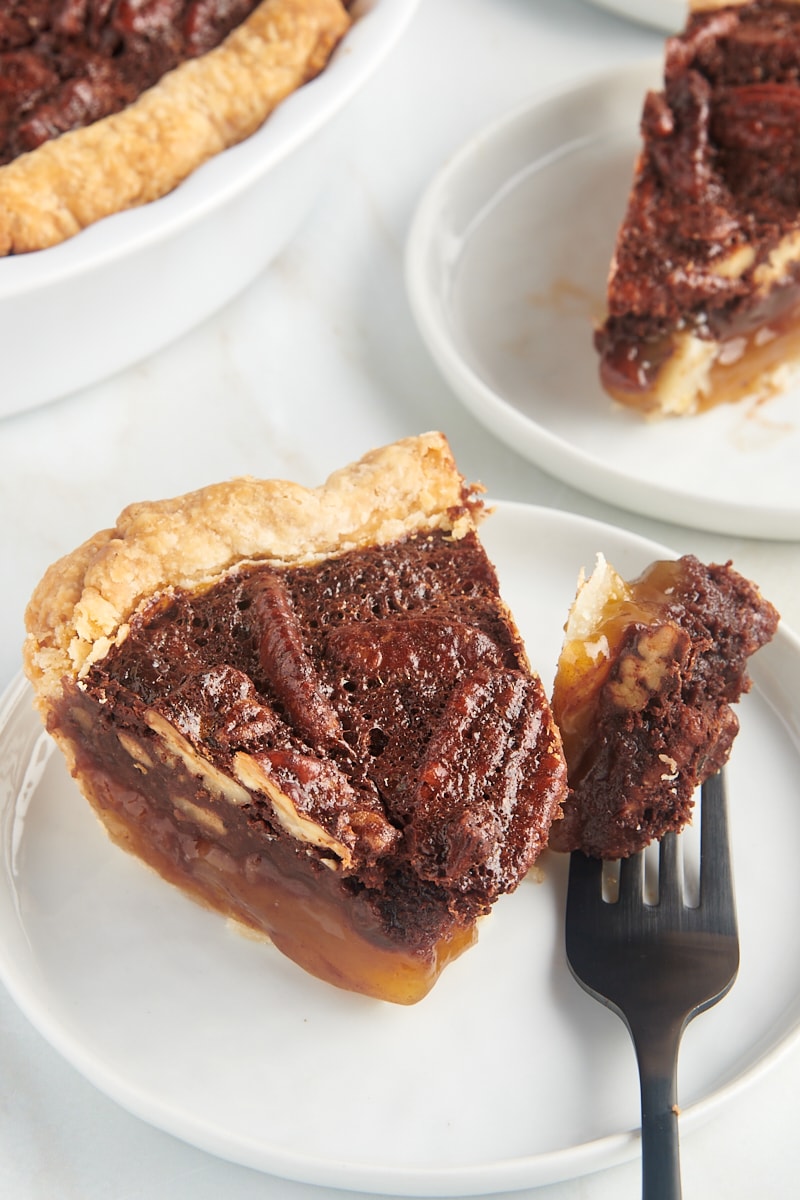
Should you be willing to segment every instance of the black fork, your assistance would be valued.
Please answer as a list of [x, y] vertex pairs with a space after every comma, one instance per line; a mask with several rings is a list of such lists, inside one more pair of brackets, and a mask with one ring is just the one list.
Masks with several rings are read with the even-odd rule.
[[732, 986], [738, 969], [739, 952], [724, 780], [722, 772], [704, 783], [701, 794], [699, 904], [686, 905], [678, 835], [668, 833], [660, 843], [658, 901], [650, 905], [644, 899], [644, 852], [620, 862], [618, 898], [613, 903], [603, 896], [603, 864], [576, 851], [571, 855], [566, 914], [566, 954], [571, 971], [582, 987], [624, 1019], [633, 1041], [640, 1073], [643, 1200], [677, 1200], [681, 1195], [678, 1122], [677, 1063], [681, 1036], [690, 1019], [719, 1001]]

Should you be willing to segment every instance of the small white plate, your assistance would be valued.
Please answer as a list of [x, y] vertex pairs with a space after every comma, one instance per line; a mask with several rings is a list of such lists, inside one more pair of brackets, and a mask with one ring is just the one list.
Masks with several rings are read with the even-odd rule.
[[688, 8], [687, 0], [588, 0], [589, 3], [640, 23], [652, 26], [673, 33], [683, 28], [686, 20]]
[[800, 459], [800, 393], [796, 390], [759, 405], [724, 405], [698, 417], [651, 422], [609, 400], [600, 387], [592, 338], [594, 321], [603, 316], [606, 278], [617, 228], [623, 214], [639, 142], [638, 126], [645, 89], [658, 85], [662, 64], [648, 62], [612, 72], [535, 100], [477, 135], [437, 174], [418, 207], [407, 242], [407, 282], [411, 306], [433, 358], [461, 401], [491, 432], [545, 470], [584, 491], [641, 514], [715, 532], [769, 538], [800, 539], [800, 490], [796, 468]]
[[[31, 1021], [74, 1066], [128, 1110], [180, 1138], [233, 1161], [307, 1183], [396, 1195], [460, 1196], [536, 1186], [610, 1165], [638, 1153], [638, 1084], [632, 1049], [622, 1022], [573, 983], [562, 951], [566, 856], [544, 855], [542, 880], [530, 876], [483, 924], [479, 944], [447, 969], [429, 997], [410, 1009], [388, 1005], [336, 990], [306, 975], [269, 946], [247, 940], [109, 843], [39, 726], [26, 684], [18, 683], [6, 697], [0, 722], [0, 976]], [[800, 641], [785, 630], [754, 659], [755, 690], [740, 705], [741, 731], [728, 769], [742, 950], [740, 977], [725, 1001], [690, 1024], [684, 1039], [680, 1064], [681, 1129], [688, 1131], [761, 1073], [797, 1035], [800, 1018], [800, 957], [790, 952], [786, 934], [800, 923], [800, 874], [795, 870], [800, 820], [795, 788], [800, 768]], [[485, 527], [485, 543], [499, 570], [501, 584], [548, 690], [579, 568], [601, 551], [626, 574], [669, 552], [618, 529], [547, 509], [501, 503]]]

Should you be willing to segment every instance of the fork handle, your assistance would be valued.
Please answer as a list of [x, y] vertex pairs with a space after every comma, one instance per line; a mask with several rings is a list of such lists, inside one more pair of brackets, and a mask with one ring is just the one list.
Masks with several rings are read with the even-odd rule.
[[642, 1182], [642, 1200], [680, 1200], [682, 1194], [680, 1164], [677, 1094], [677, 1059], [682, 1027], [673, 1027], [665, 1029], [650, 1028], [639, 1036], [632, 1031], [639, 1068], [641, 1093]]

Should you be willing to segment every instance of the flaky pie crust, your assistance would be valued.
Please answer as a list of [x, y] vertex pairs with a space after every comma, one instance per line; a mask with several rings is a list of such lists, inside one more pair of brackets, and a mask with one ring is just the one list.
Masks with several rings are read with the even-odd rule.
[[54, 246], [104, 217], [164, 197], [206, 160], [253, 134], [282, 100], [321, 71], [352, 21], [339, 0], [266, 0], [216, 48], [175, 68], [124, 110], [49, 141], [0, 168], [0, 256]]
[[24, 668], [35, 689], [38, 709], [44, 714], [61, 694], [63, 677], [78, 678], [127, 634], [126, 622], [141, 604], [168, 588], [196, 588], [209, 584], [240, 563], [258, 561], [287, 566], [313, 563], [346, 551], [386, 543], [419, 531], [445, 529], [458, 538], [475, 528], [483, 510], [475, 488], [464, 484], [444, 434], [433, 432], [402, 440], [368, 453], [358, 461], [333, 473], [323, 485], [311, 490], [292, 482], [241, 477], [168, 500], [132, 504], [122, 511], [114, 528], [103, 530], [47, 569], [26, 610], [27, 637], [23, 649]]

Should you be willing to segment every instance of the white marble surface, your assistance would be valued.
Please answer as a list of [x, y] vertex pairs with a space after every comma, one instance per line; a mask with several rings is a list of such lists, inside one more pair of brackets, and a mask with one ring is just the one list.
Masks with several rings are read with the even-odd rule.
[[[351, 138], [311, 216], [289, 248], [250, 288], [213, 319], [155, 357], [101, 385], [0, 423], [0, 481], [3, 578], [0, 686], [18, 673], [24, 603], [47, 564], [116, 516], [130, 500], [174, 494], [234, 474], [280, 475], [312, 485], [371, 446], [431, 427], [447, 431], [465, 475], [483, 480], [493, 496], [548, 505], [609, 520], [710, 560], [733, 559], [782, 610], [786, 623], [800, 630], [800, 549], [796, 543], [762, 543], [699, 533], [615, 510], [550, 478], [489, 437], [448, 391], [423, 348], [406, 303], [402, 267], [404, 238], [417, 199], [437, 166], [480, 126], [553, 82], [660, 52], [662, 35], [575, 0], [425, 0], [398, 51], [351, 111]], [[212, 1157], [143, 1124], [100, 1094], [57, 1056], [0, 989], [0, 1194], [10, 1200], [203, 1200], [223, 1194], [230, 1200], [273, 1197], [285, 1200], [333, 1200], [344, 1193], [269, 1178]], [[740, 1200], [795, 1195], [800, 1158], [794, 1125], [800, 1078], [799, 1045], [705, 1126], [683, 1139], [684, 1195]], [[606, 1200], [639, 1194], [639, 1166], [630, 1164], [535, 1191], [540, 1200]]]

